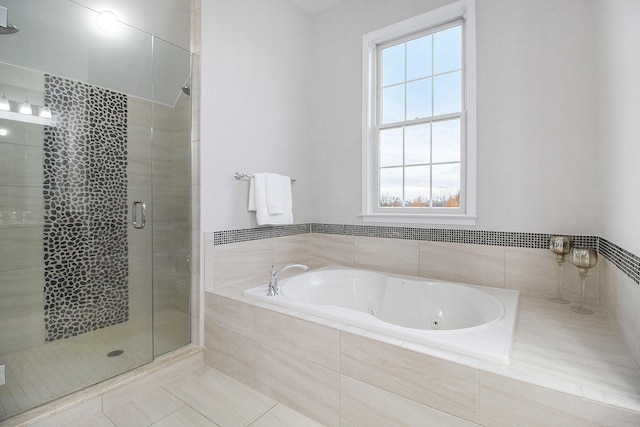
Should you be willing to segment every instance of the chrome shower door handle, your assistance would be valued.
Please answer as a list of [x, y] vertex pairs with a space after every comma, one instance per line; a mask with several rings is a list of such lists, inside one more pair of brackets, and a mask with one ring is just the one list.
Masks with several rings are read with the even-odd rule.
[[[132, 205], [132, 224], [135, 229], [143, 229], [146, 224], [146, 203], [142, 200], [135, 200]], [[140, 210], [141, 216], [141, 220], [139, 223], [137, 217], [138, 210]]]

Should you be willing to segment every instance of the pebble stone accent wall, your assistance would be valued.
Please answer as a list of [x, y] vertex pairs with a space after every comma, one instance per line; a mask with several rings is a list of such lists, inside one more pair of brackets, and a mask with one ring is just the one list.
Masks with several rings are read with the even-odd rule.
[[45, 75], [45, 105], [52, 110], [54, 122], [44, 128], [44, 174], [43, 193], [45, 206], [44, 223], [44, 296], [46, 342], [73, 336], [126, 321], [128, 317], [127, 171], [127, 98], [123, 94], [55, 76]]

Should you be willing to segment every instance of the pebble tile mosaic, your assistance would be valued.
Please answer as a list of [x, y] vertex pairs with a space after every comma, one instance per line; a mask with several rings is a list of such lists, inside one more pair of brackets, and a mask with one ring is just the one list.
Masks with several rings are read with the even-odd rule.
[[44, 173], [43, 194], [45, 203], [44, 226], [44, 256], [45, 276], [44, 297], [46, 341], [66, 338], [126, 321], [128, 314], [127, 178], [127, 99], [125, 95], [71, 80], [45, 74], [45, 105], [51, 109], [55, 121], [44, 128]]

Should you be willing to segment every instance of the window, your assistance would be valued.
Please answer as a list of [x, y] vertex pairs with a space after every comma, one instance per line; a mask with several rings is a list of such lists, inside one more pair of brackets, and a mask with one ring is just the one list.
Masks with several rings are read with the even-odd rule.
[[363, 39], [363, 216], [366, 221], [453, 224], [475, 224], [475, 77], [473, 0], [464, 0], [366, 35]]

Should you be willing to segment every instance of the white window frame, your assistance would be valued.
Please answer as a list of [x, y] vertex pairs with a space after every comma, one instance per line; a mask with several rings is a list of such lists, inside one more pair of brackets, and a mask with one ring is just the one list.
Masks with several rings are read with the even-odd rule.
[[[363, 36], [362, 115], [362, 212], [361, 216], [365, 222], [455, 225], [475, 225], [477, 217], [476, 212], [476, 78], [475, 45], [475, 0], [460, 0], [451, 4], [369, 33]], [[377, 83], [378, 45], [384, 44], [460, 19], [464, 18], [463, 45], [464, 43], [463, 111], [465, 128], [461, 132], [463, 136], [463, 166], [461, 188], [463, 195], [461, 199], [463, 206], [453, 212], [431, 209], [429, 213], [416, 213], [407, 209], [382, 212], [377, 208], [378, 200], [378, 175], [376, 133], [378, 96]]]

